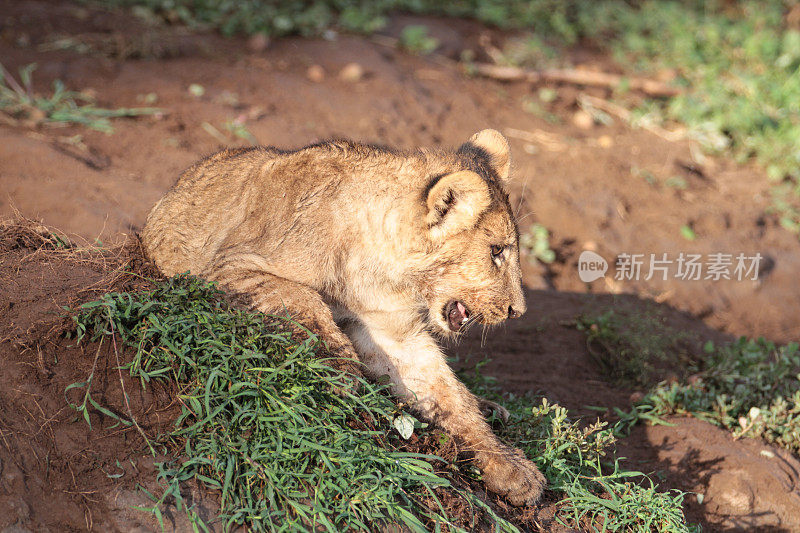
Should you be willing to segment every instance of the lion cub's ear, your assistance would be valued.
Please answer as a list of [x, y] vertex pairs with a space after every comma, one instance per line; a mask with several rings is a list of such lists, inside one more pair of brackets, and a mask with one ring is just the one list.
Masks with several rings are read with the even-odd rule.
[[503, 135], [494, 129], [485, 129], [473, 135], [467, 143], [461, 148], [464, 149], [468, 145], [483, 150], [490, 158], [491, 166], [502, 180], [509, 179], [511, 162], [509, 144]]
[[475, 222], [480, 214], [486, 210], [491, 202], [488, 187], [483, 178], [471, 171], [460, 171], [441, 177], [430, 189], [427, 196], [427, 211], [426, 221], [430, 229], [432, 239], [436, 241], [471, 227]]

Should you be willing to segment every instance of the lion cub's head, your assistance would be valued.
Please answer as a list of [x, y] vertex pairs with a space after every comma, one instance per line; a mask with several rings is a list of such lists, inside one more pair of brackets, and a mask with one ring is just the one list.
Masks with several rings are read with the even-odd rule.
[[495, 130], [483, 130], [473, 137], [456, 152], [458, 170], [438, 176], [429, 183], [424, 193], [426, 213], [425, 221], [432, 253], [433, 268], [429, 272], [427, 297], [429, 322], [446, 335], [464, 332], [471, 323], [496, 324], [508, 318], [521, 316], [526, 309], [521, 283], [521, 272], [519, 260], [519, 234], [503, 183], [508, 179], [510, 168], [509, 146], [504, 137]]

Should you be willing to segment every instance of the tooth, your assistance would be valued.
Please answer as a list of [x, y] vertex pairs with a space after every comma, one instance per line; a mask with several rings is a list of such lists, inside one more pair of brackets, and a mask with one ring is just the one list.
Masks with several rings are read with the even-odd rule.
[[461, 322], [463, 324], [467, 322], [468, 321], [468, 317], [464, 317]]

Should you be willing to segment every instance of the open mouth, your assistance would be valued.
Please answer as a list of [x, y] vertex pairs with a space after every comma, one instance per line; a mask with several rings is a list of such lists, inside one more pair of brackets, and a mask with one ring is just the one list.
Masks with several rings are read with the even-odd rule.
[[443, 313], [450, 330], [457, 333], [469, 320], [471, 314], [469, 309], [461, 301], [451, 300], [444, 308]]

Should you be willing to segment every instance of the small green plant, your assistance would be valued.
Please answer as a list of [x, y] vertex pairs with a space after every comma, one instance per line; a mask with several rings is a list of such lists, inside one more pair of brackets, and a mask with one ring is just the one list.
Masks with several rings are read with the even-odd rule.
[[738, 437], [759, 437], [796, 452], [800, 450], [800, 353], [797, 342], [780, 347], [763, 339], [751, 340], [741, 338], [735, 342], [718, 348], [708, 342], [705, 348], [709, 356], [703, 367], [684, 382], [661, 383], [640, 401], [630, 413], [617, 412], [621, 415], [623, 427], [642, 421], [655, 422], [665, 416], [689, 414], [730, 430]]
[[403, 28], [400, 37], [400, 44], [406, 50], [413, 53], [421, 55], [427, 55], [433, 52], [439, 46], [439, 42], [436, 38], [432, 37], [428, 34], [428, 28], [423, 25], [408, 25]]
[[605, 374], [619, 383], [640, 386], [653, 383], [661, 368], [669, 364], [682, 367], [692, 361], [686, 345], [690, 335], [667, 326], [662, 318], [651, 312], [630, 312], [610, 310], [602, 313], [582, 315], [576, 321], [577, 329], [585, 333], [588, 350]]
[[537, 223], [530, 226], [528, 231], [520, 235], [520, 247], [525, 250], [533, 257], [544, 263], [552, 263], [556, 257], [555, 252], [550, 248], [549, 237], [549, 231], [542, 225]]
[[694, 241], [697, 239], [697, 235], [694, 229], [690, 225], [686, 224], [680, 227], [680, 233], [683, 238], [688, 241]]
[[[560, 117], [548, 111], [543, 102], [546, 104], [547, 102], [541, 98], [536, 99], [531, 97], [523, 97], [522, 102], [522, 109], [527, 112], [535, 116], [542, 118], [552, 124], [557, 124], [561, 122]], [[545, 93], [546, 97], [550, 97], [548, 93]]]
[[637, 166], [632, 166], [630, 171], [631, 175], [645, 180], [648, 184], [654, 186], [658, 184], [658, 180], [652, 172], [647, 169], [641, 168]]
[[667, 187], [679, 190], [685, 190], [688, 186], [686, 179], [680, 176], [671, 176], [664, 181], [664, 185]]
[[248, 129], [246, 125], [246, 121], [239, 117], [237, 118], [226, 122], [223, 127], [231, 134], [237, 138], [242, 139], [253, 145], [259, 144], [256, 138]]
[[521, 65], [525, 65], [532, 68], [542, 68], [553, 67], [557, 65], [559, 60], [559, 55], [556, 49], [546, 44], [542, 39], [535, 35], [528, 34], [523, 37], [510, 37], [503, 45], [502, 52], [498, 55], [497, 52], [493, 58], [498, 63], [516, 66]]
[[147, 107], [107, 109], [96, 106], [94, 99], [84, 93], [66, 90], [63, 83], [59, 80], [54, 81], [52, 96], [40, 96], [34, 92], [32, 84], [32, 74], [37, 64], [30, 64], [19, 70], [19, 82], [0, 64], [0, 111], [14, 121], [35, 126], [42, 124], [54, 125], [61, 124], [78, 124], [107, 133], [113, 133], [113, 128], [109, 119], [124, 117], [135, 117], [163, 112], [159, 109]]

